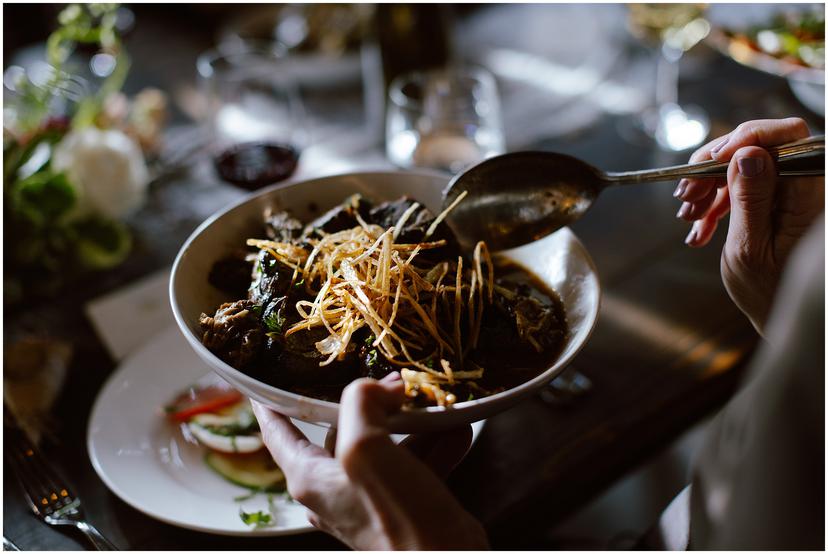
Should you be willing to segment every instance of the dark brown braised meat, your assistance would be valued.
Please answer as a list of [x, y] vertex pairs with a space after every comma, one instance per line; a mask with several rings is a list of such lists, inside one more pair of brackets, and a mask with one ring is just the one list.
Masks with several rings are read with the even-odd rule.
[[[311, 237], [317, 229], [329, 234], [358, 226], [357, 213], [367, 223], [378, 225], [386, 229], [397, 224], [406, 211], [416, 202], [407, 195], [393, 201], [384, 202], [375, 206], [357, 193], [350, 197], [342, 204], [330, 210], [307, 225], [302, 235]], [[422, 206], [405, 220], [397, 239], [399, 243], [417, 243], [425, 240], [425, 234], [436, 217], [426, 208]], [[433, 241], [444, 240], [448, 243], [446, 247], [421, 252], [420, 258], [424, 260], [454, 258], [460, 253], [458, 242], [448, 226], [444, 224], [439, 226], [428, 240]]]
[[255, 303], [264, 306], [288, 293], [294, 270], [290, 267], [281, 263], [263, 249], [258, 255], [253, 270], [252, 283], [249, 283], [249, 289], [248, 298]]
[[[305, 289], [301, 274], [263, 249], [258, 251], [254, 262], [249, 261], [252, 251], [231, 256], [216, 263], [209, 275], [209, 282], [233, 297], [246, 299], [220, 305], [213, 318], [202, 313], [203, 344], [227, 363], [264, 382], [308, 396], [337, 401], [344, 386], [360, 376], [380, 379], [401, 368], [388, 361], [372, 344], [374, 338], [368, 326], [357, 330], [342, 357], [329, 365], [319, 366], [328, 356], [318, 352], [316, 344], [330, 336], [324, 326], [297, 331], [286, 337], [284, 332], [301, 320], [295, 304], [301, 300], [313, 301]], [[515, 386], [535, 376], [548, 367], [559, 355], [567, 332], [563, 308], [555, 294], [514, 264], [496, 265], [497, 280], [492, 302], [484, 311], [476, 348], [468, 353], [468, 360], [485, 369], [482, 378], [475, 382], [460, 382], [447, 389], [461, 402]], [[309, 251], [313, 248], [311, 239], [359, 226], [357, 213], [365, 222], [387, 228], [396, 225], [416, 201], [407, 197], [374, 205], [357, 194], [305, 226], [286, 211], [267, 211], [263, 230], [272, 241], [292, 243]], [[439, 225], [432, 237], [424, 237], [435, 218], [425, 207], [419, 207], [408, 215], [395, 242], [412, 244], [427, 241], [446, 240], [446, 247], [421, 251], [417, 258], [425, 267], [446, 260], [455, 261], [460, 253], [458, 242], [447, 225]], [[439, 319], [450, 323], [454, 310], [441, 303], [436, 308]], [[425, 396], [408, 399], [411, 405], [433, 405]], [[459, 325], [465, 330], [470, 327], [469, 312], [463, 311]], [[417, 360], [429, 357], [431, 351], [411, 351]], [[462, 367], [459, 361], [450, 360], [453, 367]]]
[[[405, 196], [393, 201], [385, 202], [371, 209], [369, 214], [370, 222], [381, 226], [386, 229], [396, 224], [404, 214], [415, 202], [412, 198]], [[401, 243], [416, 243], [422, 240], [434, 217], [426, 208], [421, 206], [406, 220], [397, 240]]]
[[564, 341], [564, 335], [565, 323], [553, 307], [540, 301], [531, 295], [531, 288], [526, 284], [515, 284], [510, 287], [514, 294], [514, 298], [507, 298], [504, 293], [494, 295], [497, 309], [511, 317], [518, 335], [522, 343], [532, 345], [535, 350], [554, 350]]
[[305, 226], [299, 220], [295, 218], [287, 211], [273, 211], [269, 208], [265, 214], [265, 232], [269, 239], [279, 242], [292, 242], [300, 237]]
[[364, 340], [364, 344], [359, 348], [359, 364], [360, 376], [381, 379], [394, 371], [399, 371], [399, 367], [391, 363], [374, 347], [370, 343], [374, 341], [375, 336], [371, 335]]
[[326, 366], [319, 366], [327, 357], [316, 349], [315, 344], [329, 336], [325, 328], [315, 328], [296, 332], [287, 337], [277, 333], [270, 333], [267, 339], [262, 364], [271, 374], [272, 383], [282, 386], [299, 386], [306, 387], [313, 386], [328, 387], [343, 386], [359, 377], [356, 351], [347, 352], [343, 360], [338, 360]]
[[264, 336], [264, 332], [259, 322], [258, 307], [255, 303], [249, 300], [241, 300], [236, 302], [221, 304], [213, 317], [202, 313], [199, 319], [203, 333], [202, 338], [202, 343], [226, 362], [236, 368], [244, 368], [258, 357]]
[[540, 350], [555, 350], [564, 340], [564, 324], [554, 307], [543, 303], [531, 296], [528, 285], [512, 283], [513, 291], [508, 295], [498, 291], [494, 295], [492, 309], [484, 313], [477, 350], [481, 352], [505, 350], [517, 354], [536, 352]]
[[[416, 244], [425, 240], [434, 241], [446, 240], [446, 247], [425, 251], [420, 254], [420, 258], [424, 260], [432, 260], [455, 259], [460, 253], [459, 245], [457, 239], [446, 224], [439, 225], [432, 236], [425, 239], [425, 234], [436, 217], [426, 208], [421, 205], [404, 223], [397, 239], [398, 243]], [[369, 221], [386, 229], [397, 224], [406, 211], [416, 202], [409, 197], [403, 196], [397, 200], [382, 203], [370, 210]]]
[[346, 201], [323, 214], [311, 222], [306, 226], [303, 235], [310, 236], [317, 229], [327, 233], [333, 233], [349, 229], [359, 225], [356, 215], [358, 213], [364, 220], [368, 220], [372, 204], [360, 195], [356, 194], [349, 197]]
[[543, 302], [532, 296], [532, 287], [526, 284], [497, 280], [501, 287], [494, 295], [492, 309], [484, 313], [477, 347], [469, 356], [475, 363], [484, 367], [499, 367], [500, 371], [487, 371], [479, 384], [490, 392], [513, 387], [534, 377], [558, 357], [566, 337], [566, 325], [563, 309], [556, 297], [550, 297], [548, 302]]
[[228, 294], [234, 298], [240, 298], [246, 296], [251, 280], [251, 274], [253, 267], [253, 263], [247, 260], [245, 251], [218, 260], [213, 266], [208, 276], [208, 282], [220, 290]]

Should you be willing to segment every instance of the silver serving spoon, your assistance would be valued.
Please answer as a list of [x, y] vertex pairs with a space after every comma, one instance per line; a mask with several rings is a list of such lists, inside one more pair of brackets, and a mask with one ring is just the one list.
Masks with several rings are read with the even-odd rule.
[[[576, 158], [559, 153], [528, 151], [511, 153], [489, 158], [469, 168], [452, 179], [443, 194], [443, 208], [449, 207], [465, 191], [465, 197], [451, 211], [446, 219], [465, 248], [483, 239], [492, 251], [515, 247], [534, 241], [578, 220], [589, 208], [603, 189], [610, 186], [675, 180], [684, 177], [726, 177], [728, 162], [709, 161], [648, 170], [621, 172], [604, 172]], [[780, 176], [820, 176], [825, 174], [824, 136], [815, 136], [767, 150], [777, 161], [777, 171]]]

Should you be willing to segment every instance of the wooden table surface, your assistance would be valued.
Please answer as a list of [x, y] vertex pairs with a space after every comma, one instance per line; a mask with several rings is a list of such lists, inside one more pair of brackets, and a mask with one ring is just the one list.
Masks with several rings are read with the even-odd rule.
[[[688, 226], [674, 217], [679, 204], [672, 196], [673, 184], [657, 184], [605, 191], [589, 215], [573, 227], [596, 261], [604, 292], [599, 322], [590, 341], [573, 365], [593, 382], [592, 391], [568, 405], [550, 403], [537, 396], [489, 420], [473, 449], [449, 480], [450, 487], [469, 510], [483, 521], [496, 548], [536, 548], [539, 535], [632, 469], [649, 459], [679, 434], [723, 404], [733, 392], [758, 337], [728, 298], [719, 278], [719, 255], [724, 234], [719, 231], [710, 247], [694, 251], [682, 245]], [[70, 340], [76, 346], [67, 381], [53, 412], [59, 441], [44, 447], [81, 496], [91, 521], [121, 549], [167, 550], [335, 549], [343, 546], [321, 533], [279, 538], [239, 538], [214, 536], [181, 529], [152, 519], [127, 505], [105, 487], [91, 467], [86, 448], [86, 429], [91, 405], [101, 385], [116, 366], [82, 313], [84, 302], [169, 264], [181, 243], [202, 218], [187, 207], [188, 194], [211, 194], [209, 186], [185, 178], [156, 188], [150, 203], [133, 222], [137, 248], [125, 265], [77, 288], [57, 301], [38, 303], [4, 313], [6, 325], [48, 331]], [[784, 80], [760, 74], [718, 56], [707, 56], [707, 78], [682, 84], [682, 98], [705, 106], [714, 120], [714, 132], [723, 132], [744, 119], [798, 115], [808, 118], [814, 132], [821, 132], [825, 121], [809, 113], [794, 100]], [[539, 141], [534, 147], [571, 153], [605, 169], [621, 170], [682, 162], [688, 154], [666, 155], [649, 146], [625, 143], [618, 134], [618, 118], [608, 117], [578, 135]], [[30, 515], [13, 476], [4, 463], [3, 533], [25, 550], [68, 550], [88, 548], [76, 534], [49, 528]], [[134, 54], [136, 68], [142, 64], [139, 56]]]

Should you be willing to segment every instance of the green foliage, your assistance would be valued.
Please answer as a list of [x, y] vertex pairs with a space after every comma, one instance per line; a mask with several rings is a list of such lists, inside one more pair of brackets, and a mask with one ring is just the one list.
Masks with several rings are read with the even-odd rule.
[[72, 4], [66, 7], [58, 16], [59, 28], [51, 34], [47, 41], [47, 60], [54, 68], [61, 68], [78, 44], [98, 44], [104, 50], [115, 54], [120, 48], [121, 44], [115, 28], [118, 4], [110, 3], [99, 3], [97, 4]]
[[96, 93], [82, 98], [74, 108], [73, 124], [82, 126], [91, 124], [102, 105], [103, 100], [108, 94], [121, 89], [129, 68], [129, 60], [122, 46], [115, 27], [118, 4], [70, 4], [58, 16], [59, 27], [48, 37], [46, 45], [46, 60], [51, 67], [47, 82], [36, 85], [25, 77], [16, 84], [16, 94], [7, 100], [15, 115], [15, 133], [24, 135], [38, 132], [55, 107], [58, 100], [67, 98], [67, 91], [73, 88], [72, 78], [65, 67], [70, 57], [79, 44], [98, 45], [101, 50], [115, 57], [116, 61], [115, 69], [104, 81]]
[[78, 260], [85, 269], [108, 269], [121, 263], [127, 256], [131, 248], [131, 237], [126, 227], [118, 221], [92, 216], [73, 223], [73, 229], [76, 239], [75, 246]]
[[[131, 239], [128, 229], [119, 222], [78, 210], [79, 200], [77, 190], [63, 173], [54, 172], [47, 161], [53, 148], [69, 130], [93, 124], [101, 110], [105, 97], [121, 89], [129, 69], [129, 61], [116, 30], [117, 4], [72, 4], [63, 9], [58, 16], [59, 27], [47, 38], [46, 58], [51, 70], [45, 83], [34, 84], [26, 75], [16, 83], [14, 93], [4, 100], [10, 115], [4, 139], [3, 182], [4, 208], [4, 244], [7, 254], [4, 290], [25, 291], [47, 294], [57, 292], [64, 282], [85, 271], [110, 268], [122, 262], [131, 250]], [[66, 68], [70, 56], [80, 44], [93, 45], [116, 58], [115, 67], [96, 92], [70, 101], [67, 93], [73, 80]], [[29, 163], [45, 150], [48, 154], [44, 163]]]
[[13, 208], [37, 226], [44, 226], [47, 222], [57, 220], [69, 212], [75, 205], [77, 201], [76, 192], [63, 173], [53, 173], [48, 170], [36, 173], [16, 183], [12, 190], [11, 200]]

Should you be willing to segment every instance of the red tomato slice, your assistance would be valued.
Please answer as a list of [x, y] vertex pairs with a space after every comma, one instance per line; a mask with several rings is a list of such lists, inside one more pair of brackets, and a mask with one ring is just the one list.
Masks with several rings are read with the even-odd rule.
[[169, 403], [164, 409], [168, 416], [174, 420], [181, 422], [186, 421], [198, 414], [215, 411], [219, 409], [239, 402], [243, 399], [243, 395], [229, 386], [216, 384], [201, 388], [190, 388], [183, 392]]

